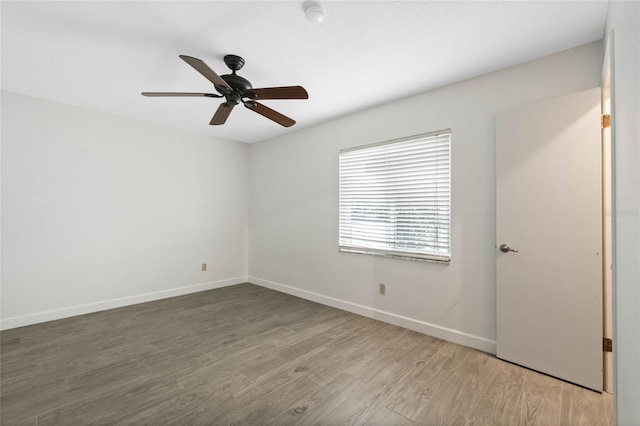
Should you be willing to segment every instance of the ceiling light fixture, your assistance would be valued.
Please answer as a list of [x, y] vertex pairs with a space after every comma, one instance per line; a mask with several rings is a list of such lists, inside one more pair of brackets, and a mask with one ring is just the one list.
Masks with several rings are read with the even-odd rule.
[[306, 21], [310, 23], [317, 24], [321, 23], [324, 19], [323, 10], [320, 4], [316, 2], [306, 2], [303, 7], [304, 7]]

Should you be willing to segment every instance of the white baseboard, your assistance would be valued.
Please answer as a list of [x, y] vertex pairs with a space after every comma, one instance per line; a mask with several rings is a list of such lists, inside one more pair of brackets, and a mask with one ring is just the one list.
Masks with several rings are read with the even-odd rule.
[[162, 299], [208, 290], [214, 289], [247, 282], [247, 277], [245, 276], [211, 282], [203, 283], [136, 295], [68, 307], [25, 315], [7, 318], [0, 320], [0, 330], [5, 330], [59, 319], [116, 308]]
[[415, 319], [369, 307], [294, 287], [251, 276], [247, 279], [250, 283], [319, 303], [392, 324], [469, 347], [493, 354], [496, 354], [496, 342], [488, 339]]

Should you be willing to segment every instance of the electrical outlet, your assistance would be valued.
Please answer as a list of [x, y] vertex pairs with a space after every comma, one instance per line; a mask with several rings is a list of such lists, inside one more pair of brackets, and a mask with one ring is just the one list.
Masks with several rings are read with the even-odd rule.
[[203, 272], [207, 271], [207, 263], [202, 263], [201, 269]]
[[386, 295], [386, 285], [382, 283], [380, 283], [379, 286], [379, 293], [382, 295]]

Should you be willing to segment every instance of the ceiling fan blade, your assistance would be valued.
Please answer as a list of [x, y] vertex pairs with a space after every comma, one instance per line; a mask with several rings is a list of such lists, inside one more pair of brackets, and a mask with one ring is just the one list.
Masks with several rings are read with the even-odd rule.
[[235, 104], [231, 104], [226, 101], [219, 106], [211, 120], [209, 125], [221, 125], [225, 123], [231, 112], [235, 106]]
[[292, 119], [266, 106], [254, 101], [248, 101], [244, 103], [247, 108], [262, 115], [267, 118], [285, 127], [289, 127], [297, 123]]
[[284, 87], [257, 88], [248, 90], [245, 93], [248, 97], [255, 100], [272, 99], [308, 99], [308, 92], [301, 86], [288, 86]]
[[149, 97], [210, 97], [219, 98], [224, 97], [221, 95], [214, 94], [208, 93], [203, 93], [181, 92], [142, 92], [141, 95]]
[[231, 87], [205, 63], [200, 59], [185, 55], [180, 55], [178, 56], [191, 66], [197, 71], [214, 84], [216, 90], [223, 94], [229, 94], [234, 91]]

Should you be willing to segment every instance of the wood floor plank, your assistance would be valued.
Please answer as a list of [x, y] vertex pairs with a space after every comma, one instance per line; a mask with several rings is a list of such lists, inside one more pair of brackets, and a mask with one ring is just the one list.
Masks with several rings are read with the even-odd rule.
[[300, 376], [309, 374], [309, 368], [297, 366], [298, 360], [294, 360], [250, 381], [242, 388], [232, 395], [243, 404], [248, 405], [259, 400], [274, 390], [296, 379]]
[[74, 401], [82, 396], [78, 391], [69, 391], [65, 379], [57, 379], [55, 381], [23, 388], [15, 392], [3, 395], [0, 401], [0, 423], [10, 425], [23, 423], [29, 419], [35, 418], [39, 412], [59, 406], [70, 401]]
[[448, 342], [429, 336], [424, 336], [422, 340], [402, 357], [394, 362], [388, 365], [379, 372], [368, 382], [366, 387], [359, 399], [369, 401], [363, 412], [354, 423], [356, 425], [365, 425], [374, 422], [376, 413], [383, 407], [395, 398], [398, 391], [407, 385], [417, 371], [421, 371], [428, 365], [432, 363], [435, 356]]
[[48, 374], [52, 376], [65, 377], [75, 376], [106, 367], [126, 361], [133, 361], [137, 360], [144, 355], [154, 351], [153, 347], [143, 342], [138, 342], [127, 344], [120, 344], [105, 348], [85, 346], [78, 348], [73, 347], [64, 349], [64, 352], [38, 363], [37, 374]]
[[[355, 320], [353, 325], [349, 326], [340, 325], [334, 328], [342, 330], [338, 332], [333, 329], [321, 334], [324, 338], [333, 336], [330, 341], [323, 346], [307, 353], [294, 360], [295, 366], [292, 368], [299, 369], [313, 371], [315, 375], [315, 370], [326, 371], [326, 365], [331, 363], [335, 360], [341, 360], [343, 355], [359, 345], [371, 334], [375, 333], [374, 321], [361, 321]], [[277, 371], [281, 368], [292, 367], [287, 363], [273, 371]], [[338, 370], [345, 368], [344, 363], [335, 368]], [[349, 333], [344, 330], [351, 330]], [[327, 381], [326, 376], [323, 380]]]
[[188, 362], [194, 358], [202, 356], [226, 346], [240, 341], [255, 335], [270, 331], [281, 327], [271, 323], [265, 322], [259, 323], [246, 322], [238, 325], [228, 325], [209, 333], [198, 336], [179, 337], [156, 345], [157, 349], [140, 359], [155, 372], [162, 371], [184, 362]]
[[42, 356], [44, 354], [54, 353], [60, 350], [60, 344], [56, 341], [43, 340], [37, 341], [25, 342], [19, 337], [11, 341], [7, 344], [3, 344], [1, 348], [0, 355], [2, 362], [7, 364], [7, 368], [9, 368], [12, 361], [21, 360], [27, 358], [31, 359]]
[[[340, 332], [337, 334], [335, 329], [344, 329], [345, 324], [341, 324], [316, 336], [322, 339], [329, 339], [323, 346], [311, 348], [303, 353], [296, 353], [296, 357], [291, 356], [279, 359], [285, 362], [268, 371], [260, 376], [255, 378], [239, 392], [233, 396], [246, 405], [247, 405], [261, 398], [270, 392], [275, 388], [279, 387], [297, 378], [302, 375], [309, 374], [311, 369], [315, 366], [319, 365], [330, 355], [347, 347], [352, 340], [347, 339], [345, 335]], [[352, 319], [353, 323], [352, 326], [359, 324], [361, 327], [365, 322], [356, 321], [356, 319]], [[289, 355], [293, 355], [294, 353], [289, 351]], [[241, 371], [242, 363], [238, 367]], [[354, 330], [359, 327], [353, 327]]]
[[352, 397], [364, 387], [365, 383], [354, 377], [347, 374], [340, 375], [311, 395], [299, 399], [293, 402], [287, 410], [272, 420], [271, 424], [275, 425], [290, 424], [352, 424], [360, 412]]
[[429, 402], [431, 397], [454, 372], [457, 367], [468, 357], [472, 350], [452, 343], [446, 343], [433, 357], [430, 361], [423, 364], [414, 369], [405, 377], [400, 386], [395, 389], [386, 406], [405, 417], [415, 421], [418, 415]]
[[203, 386], [195, 387], [183, 392], [178, 391], [156, 400], [156, 401], [122, 415], [118, 421], [113, 424], [119, 425], [144, 425], [165, 424], [178, 419], [210, 404], [217, 404], [228, 399], [230, 394], [236, 389], [246, 383], [247, 379], [235, 373], [227, 373], [226, 375], [218, 377], [214, 380], [207, 381]]
[[287, 328], [293, 331], [304, 331], [306, 334], [311, 335], [322, 333], [334, 327], [354, 319], [358, 317], [358, 316], [349, 312], [327, 307], [327, 309], [317, 312], [314, 314], [301, 319], [300, 321], [293, 323], [287, 325]]
[[364, 381], [368, 381], [386, 366], [401, 357], [423, 340], [424, 335], [411, 330], [399, 329], [394, 332], [382, 345], [367, 353], [355, 364], [346, 369], [345, 373], [358, 378]]
[[562, 395], [562, 382], [550, 376], [531, 370], [527, 370], [526, 373], [522, 392], [539, 397], [554, 403], [560, 403]]
[[392, 425], [399, 426], [412, 425], [416, 423], [409, 419], [387, 408], [388, 407], [380, 406], [368, 416], [369, 420], [367, 422], [368, 425], [377, 426], [387, 426]]
[[111, 386], [116, 386], [142, 377], [149, 376], [152, 372], [145, 364], [139, 361], [126, 361], [115, 364], [113, 364], [74, 376], [68, 377], [66, 381], [69, 389], [73, 390], [77, 389], [83, 391], [99, 389], [107, 384]]
[[328, 382], [332, 380], [349, 368], [363, 359], [369, 351], [380, 345], [392, 334], [399, 331], [397, 327], [387, 324], [379, 322], [375, 322], [358, 329], [358, 333], [351, 339], [349, 339], [347, 344], [339, 351], [328, 350], [319, 364], [311, 368], [312, 373]]
[[367, 326], [376, 322], [376, 321], [370, 318], [365, 317], [361, 316], [357, 316], [349, 320], [333, 327], [324, 332], [325, 335], [333, 339], [341, 338], [355, 333], [359, 330], [366, 330]]
[[[275, 342], [291, 339], [294, 333], [288, 329], [283, 327], [277, 327], [253, 334], [241, 339], [226, 341], [219, 345], [211, 345], [211, 351], [192, 359], [200, 365], [207, 366], [218, 363], [226, 363], [236, 367], [253, 358], [255, 355], [263, 353], [268, 350], [273, 350], [277, 347]], [[192, 363], [191, 359], [187, 362]]]
[[205, 367], [217, 367], [224, 368], [228, 371], [233, 368], [256, 357], [261, 356], [266, 352], [274, 348], [272, 341], [293, 333], [284, 327], [278, 327], [243, 339], [229, 340], [216, 344], [209, 343], [210, 351], [184, 359], [181, 357], [179, 361], [171, 357], [171, 353], [162, 353], [163, 368], [158, 367], [158, 363], [152, 361], [158, 361], [154, 358], [143, 357], [142, 361], [155, 371], [160, 372], [166, 376], [183, 378], [190, 373]]
[[38, 416], [38, 425], [78, 425], [101, 424], [113, 424], [132, 414], [141, 411], [159, 401], [184, 392], [175, 381], [168, 381], [159, 377], [152, 377], [142, 380], [138, 379], [115, 388], [113, 392], [92, 395], [47, 411]]
[[471, 351], [457, 369], [436, 388], [430, 393], [428, 402], [417, 415], [416, 420], [417, 424], [442, 425], [449, 425], [455, 417], [465, 418], [485, 391], [497, 367], [495, 363], [491, 363], [492, 357], [479, 351]]
[[613, 416], [613, 395], [604, 391], [602, 395], [602, 401], [604, 406], [606, 425], [614, 425]]
[[407, 424], [504, 425], [612, 424], [612, 399], [496, 359], [492, 356], [442, 340], [250, 284], [244, 284], [135, 305], [0, 332], [0, 423], [4, 425], [60, 425], [115, 424], [121, 425], [306, 424], [400, 425]]
[[555, 402], [540, 396], [523, 392], [520, 401], [520, 413], [518, 417], [518, 425], [560, 426], [560, 402]]
[[45, 341], [53, 341], [49, 338], [53, 336], [57, 338], [64, 336], [82, 336], [90, 333], [86, 328], [84, 322], [84, 316], [76, 317], [68, 318], [7, 330], [2, 331], [2, 337], [0, 340], [4, 348], [4, 341], [19, 338], [21, 345], [26, 345], [33, 344], [38, 345]]
[[586, 426], [593, 425], [602, 425], [607, 423], [606, 416], [601, 394], [563, 381], [562, 386], [562, 397], [561, 418], [560, 423], [563, 425], [582, 425]]
[[261, 399], [256, 401], [245, 407], [245, 415], [241, 421], [242, 424], [267, 424], [284, 413], [287, 413], [291, 406], [300, 398], [312, 395], [320, 389], [319, 385], [307, 375], [303, 375], [298, 378], [273, 391], [266, 395]]
[[32, 375], [36, 373], [38, 369], [38, 364], [36, 360], [26, 358], [24, 359], [18, 359], [10, 361], [2, 362], [2, 379], [8, 380], [18, 378], [23, 375]]
[[562, 382], [549, 376], [537, 372], [532, 370], [526, 370], [520, 403], [520, 412], [518, 422], [521, 425], [531, 425], [548, 426], [560, 425], [560, 418], [562, 394]]
[[9, 349], [1, 348], [1, 356], [0, 360], [2, 367], [2, 377], [6, 380], [19, 377], [24, 374], [35, 374], [38, 370], [38, 363], [44, 357], [49, 357], [58, 353], [61, 351], [60, 346], [57, 341], [53, 341], [48, 339], [43, 339], [39, 344], [24, 344], [14, 345]]
[[172, 419], [166, 424], [172, 426], [200, 426], [223, 425], [242, 425], [243, 420], [246, 415], [245, 407], [236, 400], [230, 396], [223, 396], [225, 397], [215, 398], [182, 416], [176, 419]]
[[26, 374], [13, 378], [3, 378], [1, 384], [0, 391], [2, 396], [26, 392], [27, 394], [32, 389], [43, 387], [52, 382], [56, 382], [60, 384], [60, 389], [66, 389], [67, 387], [65, 377], [63, 377], [57, 372], [43, 372], [37, 371], [31, 374]]
[[101, 395], [123, 385], [149, 376], [150, 372], [141, 362], [121, 362], [121, 363], [102, 368], [76, 376], [59, 379], [46, 383], [34, 383], [31, 387], [25, 386], [13, 392], [3, 395], [1, 400], [3, 424], [11, 424], [21, 421], [26, 417], [36, 416], [48, 411], [71, 404], [78, 403], [93, 396]]
[[[309, 374], [318, 379], [320, 384], [325, 384], [328, 380], [320, 378], [313, 373], [316, 367], [323, 367], [326, 362], [331, 363], [341, 358], [340, 354], [345, 354], [353, 344], [359, 349], [363, 338], [362, 332], [375, 333], [376, 329], [372, 329], [367, 327], [363, 328], [367, 324], [371, 325], [371, 322], [360, 322], [359, 328], [354, 328], [361, 331], [357, 336], [337, 333], [333, 329], [321, 335], [325, 337], [330, 335], [335, 337], [326, 344], [302, 355], [252, 381], [249, 385], [235, 396], [242, 402], [247, 404], [260, 398], [270, 391], [276, 385], [282, 385], [302, 375]], [[336, 368], [336, 372], [343, 369], [344, 365]], [[321, 370], [326, 372], [326, 368]]]
[[469, 418], [476, 423], [502, 424], [509, 425], [517, 424], [522, 411], [522, 405], [521, 401], [526, 371], [525, 369], [516, 365], [493, 358], [489, 361], [495, 365], [495, 372], [485, 392], [477, 401], [471, 411]]
[[246, 364], [239, 368], [239, 372], [245, 376], [252, 379], [259, 377], [287, 363], [313, 351], [318, 348], [323, 346], [332, 340], [324, 335], [315, 335], [296, 342], [290, 342], [289, 346], [281, 347], [276, 346], [276, 350], [268, 355], [263, 360], [252, 362], [250, 366]]

